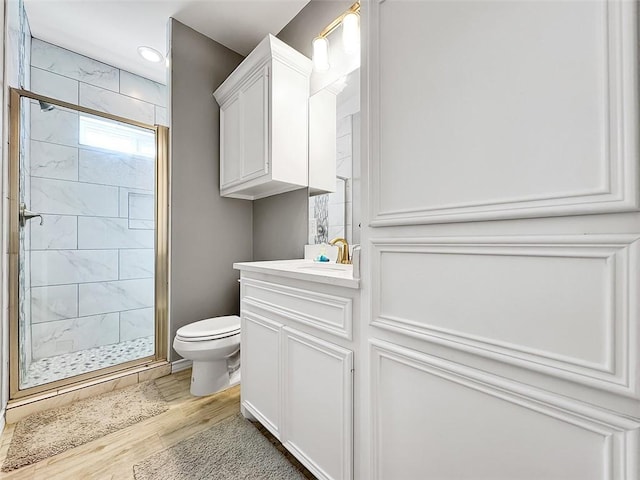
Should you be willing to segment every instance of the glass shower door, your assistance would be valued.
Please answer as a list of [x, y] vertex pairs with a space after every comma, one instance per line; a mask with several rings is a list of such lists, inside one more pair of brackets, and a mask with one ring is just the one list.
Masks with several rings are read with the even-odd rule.
[[61, 102], [50, 103], [33, 96], [20, 98], [19, 124], [18, 180], [17, 215], [18, 270], [17, 275], [17, 347], [18, 355], [17, 390], [43, 389], [80, 380], [97, 372], [102, 373], [156, 358], [156, 196], [157, 134], [159, 127], [147, 126], [115, 117], [93, 114], [88, 110]]

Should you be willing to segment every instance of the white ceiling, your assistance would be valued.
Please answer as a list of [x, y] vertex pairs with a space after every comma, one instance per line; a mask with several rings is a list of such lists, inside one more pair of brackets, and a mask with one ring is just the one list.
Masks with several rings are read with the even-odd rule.
[[164, 54], [167, 50], [167, 20], [172, 17], [233, 50], [246, 56], [267, 33], [277, 34], [310, 0], [24, 0], [32, 36], [162, 83], [166, 83], [165, 64], [152, 64], [141, 59], [137, 52], [137, 47], [143, 45], [152, 47]]

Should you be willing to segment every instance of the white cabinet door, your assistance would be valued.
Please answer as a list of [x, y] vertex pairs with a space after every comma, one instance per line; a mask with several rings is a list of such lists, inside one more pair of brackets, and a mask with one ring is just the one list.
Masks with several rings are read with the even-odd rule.
[[268, 71], [266, 67], [262, 72], [249, 81], [247, 85], [241, 91], [242, 133], [241, 135], [243, 148], [241, 180], [248, 180], [268, 173], [268, 132], [269, 128], [268, 107]]
[[280, 420], [281, 416], [280, 407], [280, 392], [281, 388], [280, 373], [280, 334], [282, 325], [267, 319], [244, 312], [242, 316], [241, 334], [242, 396], [242, 405], [253, 415], [276, 437], [280, 439]]
[[241, 119], [240, 96], [238, 95], [222, 107], [220, 111], [221, 139], [221, 158], [222, 166], [221, 170], [220, 187], [223, 188], [240, 180], [241, 174], [241, 158], [242, 154], [241, 147]]
[[352, 479], [352, 394], [353, 386], [352, 375], [353, 355], [351, 351], [312, 336], [306, 335], [288, 327], [283, 328], [284, 345], [284, 400], [285, 424], [283, 430], [283, 444], [313, 472], [320, 479]]
[[[238, 102], [233, 108], [238, 118], [227, 134], [232, 137], [232, 157], [227, 157], [227, 148], [221, 147], [222, 177], [230, 180], [221, 182], [221, 196], [254, 200], [308, 186], [308, 113], [309, 79], [312, 68], [311, 60], [271, 35], [267, 35], [263, 41], [258, 45], [218, 88], [213, 94], [224, 112], [230, 102]], [[227, 127], [223, 120], [222, 131]], [[237, 142], [239, 149], [233, 151]]]

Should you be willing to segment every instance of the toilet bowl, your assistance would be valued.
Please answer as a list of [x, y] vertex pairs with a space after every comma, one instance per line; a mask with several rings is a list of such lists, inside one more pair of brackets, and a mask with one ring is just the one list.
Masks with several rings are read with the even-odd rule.
[[178, 329], [173, 344], [175, 351], [183, 357], [193, 362], [190, 392], [196, 396], [203, 396], [218, 392], [236, 383], [239, 376], [240, 316], [224, 316], [206, 319], [189, 324]]

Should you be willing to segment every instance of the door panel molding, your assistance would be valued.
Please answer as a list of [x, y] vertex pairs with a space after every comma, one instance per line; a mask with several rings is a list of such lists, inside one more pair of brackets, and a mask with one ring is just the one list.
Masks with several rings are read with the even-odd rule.
[[[524, 424], [533, 422], [539, 425], [543, 420], [547, 430], [542, 437], [530, 438], [527, 431], [515, 432], [508, 427], [505, 432], [527, 442], [558, 442], [554, 434], [566, 434], [567, 428], [562, 424], [568, 424], [574, 438], [584, 437], [583, 444], [600, 449], [602, 472], [593, 478], [614, 479], [632, 479], [637, 473], [640, 423], [568, 398], [445, 360], [417, 352], [382, 340], [372, 339], [369, 343], [371, 367], [371, 395], [372, 429], [371, 434], [372, 456], [372, 479], [384, 478], [384, 463], [396, 464], [393, 452], [385, 451], [382, 425], [410, 422], [418, 412], [403, 409], [396, 403], [404, 401], [404, 392], [397, 392], [398, 376], [405, 380], [411, 377], [415, 382], [405, 387], [415, 393], [419, 401], [428, 390], [426, 385], [415, 384], [416, 379], [423, 376], [425, 382], [437, 382], [443, 389], [439, 394], [469, 395], [469, 401], [480, 398], [486, 406], [503, 401], [509, 405], [508, 414]], [[470, 430], [454, 434], [473, 435], [473, 429], [483, 428], [481, 424], [469, 426]], [[404, 452], [414, 462], [421, 462], [410, 452]], [[455, 405], [451, 405], [451, 416], [456, 417]], [[394, 417], [393, 422], [384, 416], [391, 413]], [[431, 399], [422, 406], [428, 411]], [[513, 452], [523, 452], [527, 449], [517, 449]], [[405, 446], [412, 445], [406, 438]], [[503, 409], [499, 403], [493, 407]], [[412, 417], [403, 419], [404, 414]], [[569, 461], [567, 468], [573, 468]], [[414, 376], [405, 377], [406, 373]], [[539, 416], [540, 422], [534, 419]]]
[[[448, 200], [438, 201], [436, 196], [429, 200], [422, 195], [405, 196], [407, 189], [412, 190], [401, 180], [410, 178], [396, 172], [410, 172], [414, 179], [429, 177], [429, 170], [413, 171], [425, 160], [419, 155], [438, 154], [442, 163], [452, 160], [442, 153], [407, 148], [407, 144], [419, 144], [418, 140], [411, 141], [410, 127], [424, 119], [410, 118], [404, 127], [393, 123], [395, 118], [388, 118], [389, 98], [400, 95], [405, 103], [416, 96], [408, 96], [411, 88], [402, 89], [392, 81], [393, 96], [385, 88], [381, 65], [388, 64], [389, 57], [408, 58], [402, 63], [410, 70], [402, 73], [402, 78], [419, 78], [427, 68], [417, 61], [412, 51], [405, 51], [403, 42], [410, 42], [415, 33], [406, 26], [405, 37], [387, 35], [403, 15], [410, 16], [402, 9], [415, 8], [420, 4], [390, 1], [368, 3], [370, 19], [368, 40], [370, 132], [369, 150], [371, 170], [370, 226], [389, 226], [591, 214], [639, 210], [638, 171], [637, 64], [633, 59], [637, 58], [636, 31], [636, 2], [612, 0], [592, 5], [599, 10], [585, 13], [585, 18], [597, 17], [592, 23], [594, 35], [602, 33], [593, 62], [593, 77], [587, 81], [603, 83], [598, 88], [602, 102], [598, 107], [597, 117], [581, 117], [593, 121], [592, 127], [600, 133], [600, 148], [593, 158], [564, 157], [555, 152], [564, 161], [554, 167], [558, 175], [562, 169], [562, 181], [554, 188], [544, 179], [555, 176], [550, 166], [528, 165], [535, 174], [524, 180], [520, 170], [512, 174], [499, 166], [505, 159], [476, 158], [486, 165], [487, 178], [476, 178], [470, 183], [460, 183], [462, 172], [453, 168], [445, 183], [452, 186], [460, 184], [454, 193], [444, 193]], [[467, 195], [468, 189], [491, 180], [494, 189], [479, 189], [477, 195]], [[578, 180], [569, 173], [587, 171], [591, 177]], [[461, 127], [459, 145], [465, 145], [464, 135], [474, 133]], [[577, 135], [566, 132], [571, 143], [579, 142]], [[396, 69], [386, 66], [387, 74], [397, 76]], [[571, 166], [579, 162], [585, 165], [581, 171]], [[509, 185], [514, 182], [524, 187], [513, 190]], [[567, 44], [567, 48], [592, 48]], [[549, 110], [548, 117], [553, 118], [555, 113]], [[436, 159], [430, 159], [430, 165], [435, 165]], [[510, 112], [507, 101], [505, 115]], [[382, 52], [381, 43], [388, 44]], [[467, 157], [462, 163], [473, 160]], [[381, 101], [387, 98], [387, 106]], [[385, 151], [394, 152], [385, 156]]]
[[[625, 396], [640, 398], [637, 382], [638, 334], [638, 280], [640, 244], [638, 235], [591, 235], [583, 236], [447, 237], [372, 239], [372, 265], [371, 326], [534, 370]], [[586, 292], [592, 293], [588, 320], [565, 306], [582, 299]], [[523, 294], [509, 303], [510, 297], [503, 291], [511, 284]], [[590, 331], [581, 332], [575, 323], [584, 319], [584, 329], [600, 329], [602, 337]], [[491, 260], [491, 270], [482, 270], [484, 257]], [[539, 297], [548, 290], [557, 294], [557, 298]], [[519, 319], [510, 315], [522, 308], [527, 309]], [[549, 278], [559, 272], [565, 273], [562, 279]], [[449, 278], [445, 270], [456, 272]], [[529, 291], [525, 286], [540, 287]], [[396, 299], [406, 293], [407, 299]]]

